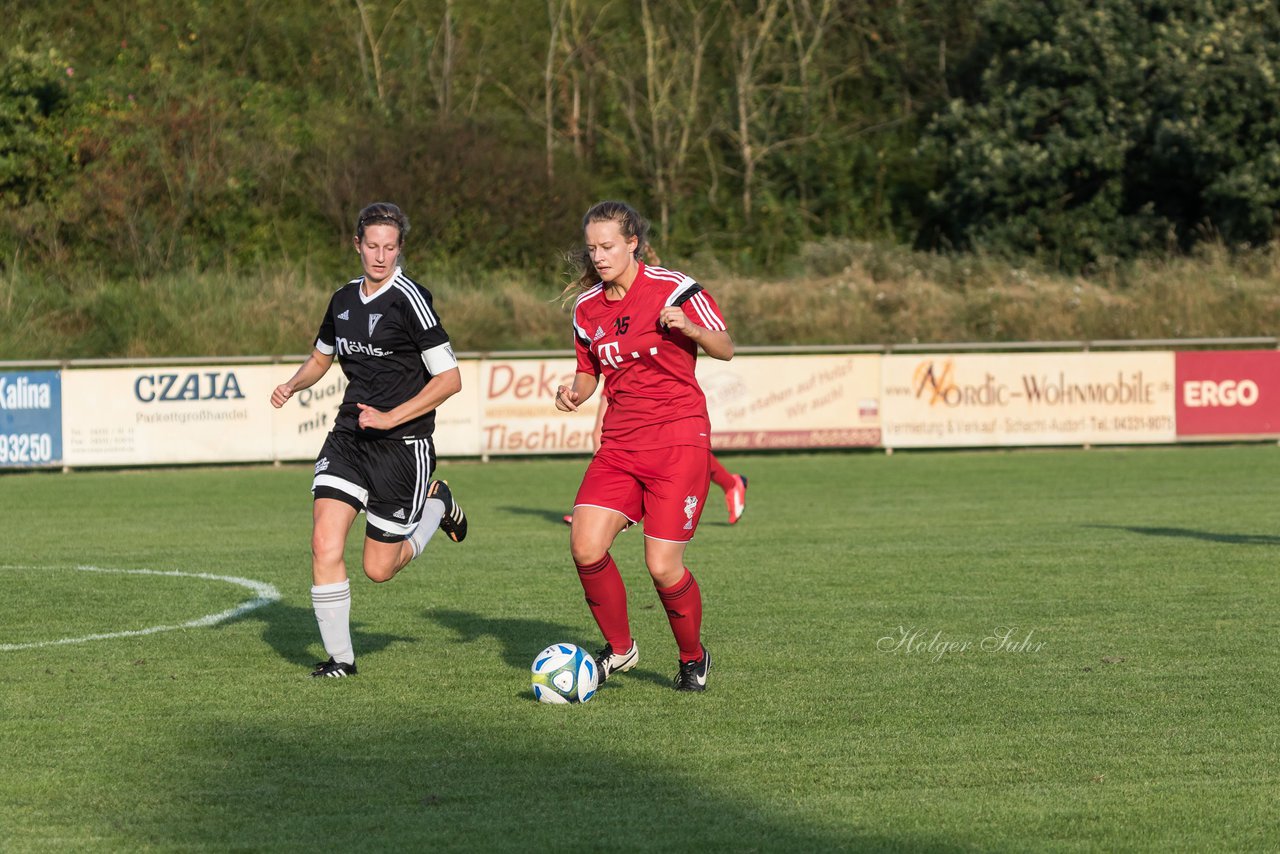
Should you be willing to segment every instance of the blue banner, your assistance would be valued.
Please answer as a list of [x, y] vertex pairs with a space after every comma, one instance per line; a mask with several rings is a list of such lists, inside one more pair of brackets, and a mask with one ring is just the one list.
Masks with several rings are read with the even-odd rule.
[[61, 376], [58, 371], [29, 371], [25, 372], [0, 372], [0, 468], [21, 468], [61, 465], [63, 452], [62, 431]]

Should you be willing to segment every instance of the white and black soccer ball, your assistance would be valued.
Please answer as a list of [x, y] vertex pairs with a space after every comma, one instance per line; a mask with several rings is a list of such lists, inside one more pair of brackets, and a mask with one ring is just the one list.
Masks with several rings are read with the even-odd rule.
[[532, 690], [539, 702], [555, 704], [580, 703], [586, 702], [593, 697], [598, 686], [598, 668], [592, 656], [583, 649], [571, 643], [555, 643], [538, 654], [532, 665]]

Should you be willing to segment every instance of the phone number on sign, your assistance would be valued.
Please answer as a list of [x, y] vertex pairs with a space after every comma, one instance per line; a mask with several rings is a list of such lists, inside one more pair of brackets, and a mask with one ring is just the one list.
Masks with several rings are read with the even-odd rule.
[[52, 461], [53, 443], [50, 434], [0, 434], [0, 463], [38, 463]]

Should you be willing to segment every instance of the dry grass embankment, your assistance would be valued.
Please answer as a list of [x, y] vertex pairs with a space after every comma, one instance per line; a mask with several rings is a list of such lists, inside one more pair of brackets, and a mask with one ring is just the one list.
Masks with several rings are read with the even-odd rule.
[[[738, 343], [745, 345], [1047, 341], [1112, 339], [1273, 336], [1280, 333], [1280, 250], [1271, 247], [1234, 254], [1214, 247], [1191, 257], [1141, 261], [1091, 277], [1055, 274], [972, 255], [936, 255], [876, 244], [827, 242], [808, 247], [785, 278], [748, 278], [728, 272], [708, 258], [670, 264], [698, 277], [722, 305]], [[308, 350], [330, 293], [344, 278], [303, 267], [252, 278], [226, 273], [194, 273], [125, 280], [84, 277], [49, 277], [19, 270], [0, 275], [0, 360], [55, 358], [297, 354]], [[569, 349], [569, 335], [558, 281], [528, 277], [516, 271], [478, 272], [444, 268], [414, 270], [431, 291], [458, 350]]]

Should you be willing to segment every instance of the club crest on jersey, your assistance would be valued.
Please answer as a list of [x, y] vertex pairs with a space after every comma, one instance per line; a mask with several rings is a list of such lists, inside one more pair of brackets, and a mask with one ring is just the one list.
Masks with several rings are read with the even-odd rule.
[[337, 319], [344, 320], [349, 320], [349, 310], [344, 310], [343, 312], [337, 315]]
[[369, 336], [372, 337], [376, 325], [383, 315], [381, 314], [371, 314], [369, 317]]
[[698, 500], [696, 496], [691, 495], [686, 497], [684, 509], [688, 522], [683, 526], [684, 530], [693, 530], [693, 521], [698, 505]]

